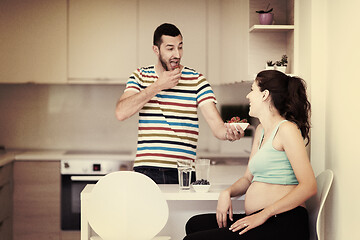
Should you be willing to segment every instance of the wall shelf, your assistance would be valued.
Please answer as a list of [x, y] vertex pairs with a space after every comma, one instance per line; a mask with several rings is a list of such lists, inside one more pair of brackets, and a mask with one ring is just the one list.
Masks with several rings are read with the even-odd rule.
[[283, 32], [290, 31], [294, 30], [294, 25], [253, 25], [249, 30], [250, 33], [263, 32]]

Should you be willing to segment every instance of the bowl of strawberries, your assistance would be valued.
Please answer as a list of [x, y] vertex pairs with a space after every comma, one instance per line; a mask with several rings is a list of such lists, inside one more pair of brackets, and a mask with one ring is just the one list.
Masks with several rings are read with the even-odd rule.
[[226, 122], [231, 124], [229, 125], [234, 125], [234, 126], [238, 132], [241, 127], [244, 131], [249, 125], [249, 122], [248, 124], [247, 119], [240, 119], [240, 117], [236, 116], [237, 117], [233, 117], [228, 121]]

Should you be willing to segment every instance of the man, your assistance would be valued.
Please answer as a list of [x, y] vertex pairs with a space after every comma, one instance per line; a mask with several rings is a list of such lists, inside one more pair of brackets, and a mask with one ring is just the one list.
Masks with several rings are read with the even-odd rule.
[[159, 26], [154, 32], [153, 49], [158, 58], [156, 65], [140, 68], [133, 72], [128, 81], [124, 92], [116, 105], [116, 118], [121, 121], [127, 119], [139, 111], [138, 144], [136, 158], [134, 164], [134, 170], [150, 177], [158, 184], [173, 184], [178, 183], [177, 160], [182, 159], [195, 160], [199, 128], [198, 123], [197, 108], [199, 107], [214, 135], [217, 139], [233, 141], [240, 139], [244, 134], [243, 130], [238, 131], [232, 126], [223, 122], [215, 105], [216, 98], [209, 84], [203, 75], [190, 68], [184, 66], [180, 64], [183, 53], [183, 38], [178, 28], [171, 24], [166, 23]]

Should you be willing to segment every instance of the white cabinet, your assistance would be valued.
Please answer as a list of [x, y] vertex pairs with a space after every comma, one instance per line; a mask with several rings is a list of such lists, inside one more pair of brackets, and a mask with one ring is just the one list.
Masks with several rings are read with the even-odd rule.
[[248, 18], [249, 14], [248, 7], [248, 0], [209, 0], [208, 3], [207, 29], [208, 33], [206, 44], [208, 45], [207, 49], [208, 63], [208, 77], [213, 84], [225, 84], [229, 83], [240, 82], [247, 79], [247, 65], [248, 43]]
[[266, 8], [268, 4], [268, 1], [262, 0], [251, 0], [249, 7], [249, 46], [248, 69], [249, 79], [254, 79], [254, 76], [260, 71], [265, 69], [266, 62], [270, 60], [274, 62], [281, 59], [282, 55], [286, 54], [288, 57], [288, 64], [286, 73], [296, 74], [297, 70], [297, 54], [296, 50], [297, 42], [297, 38], [296, 13], [295, 15], [296, 4], [295, 0], [277, 0], [271, 1], [270, 8], [273, 8], [274, 18], [274, 25], [259, 25], [258, 15], [257, 10], [261, 10]]
[[34, 0], [28, 1], [15, 0], [0, 1], [0, 33], [1, 37], [0, 44], [0, 83], [21, 83], [25, 82], [46, 83], [62, 83], [66, 82], [66, 0]]
[[104, 0], [100, 1], [94, 0], [69, 0], [68, 37], [68, 78], [70, 82], [80, 82], [84, 83], [88, 82], [111, 83], [124, 83], [137, 66], [137, 49], [138, 45], [137, 22], [137, 1], [129, 0]]
[[183, 36], [184, 46], [183, 44], [184, 54], [182, 60], [182, 64], [194, 69], [202, 74], [207, 75], [207, 36], [206, 12], [207, 8], [207, 0], [185, 0], [181, 1], [175, 0], [154, 0], [150, 1], [146, 0], [139, 0], [139, 62], [140, 66], [144, 66], [156, 63], [157, 59], [152, 49], [153, 41], [153, 34], [156, 28], [163, 23], [171, 23], [177, 26], [180, 30]]

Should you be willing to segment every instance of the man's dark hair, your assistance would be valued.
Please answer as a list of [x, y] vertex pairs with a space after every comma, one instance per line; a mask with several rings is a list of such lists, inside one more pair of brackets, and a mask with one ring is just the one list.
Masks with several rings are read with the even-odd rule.
[[182, 37], [180, 30], [174, 25], [169, 23], [165, 23], [161, 25], [157, 27], [158, 28], [154, 31], [153, 44], [160, 48], [162, 41], [161, 37], [164, 35], [175, 37], [179, 35], [181, 35]]

